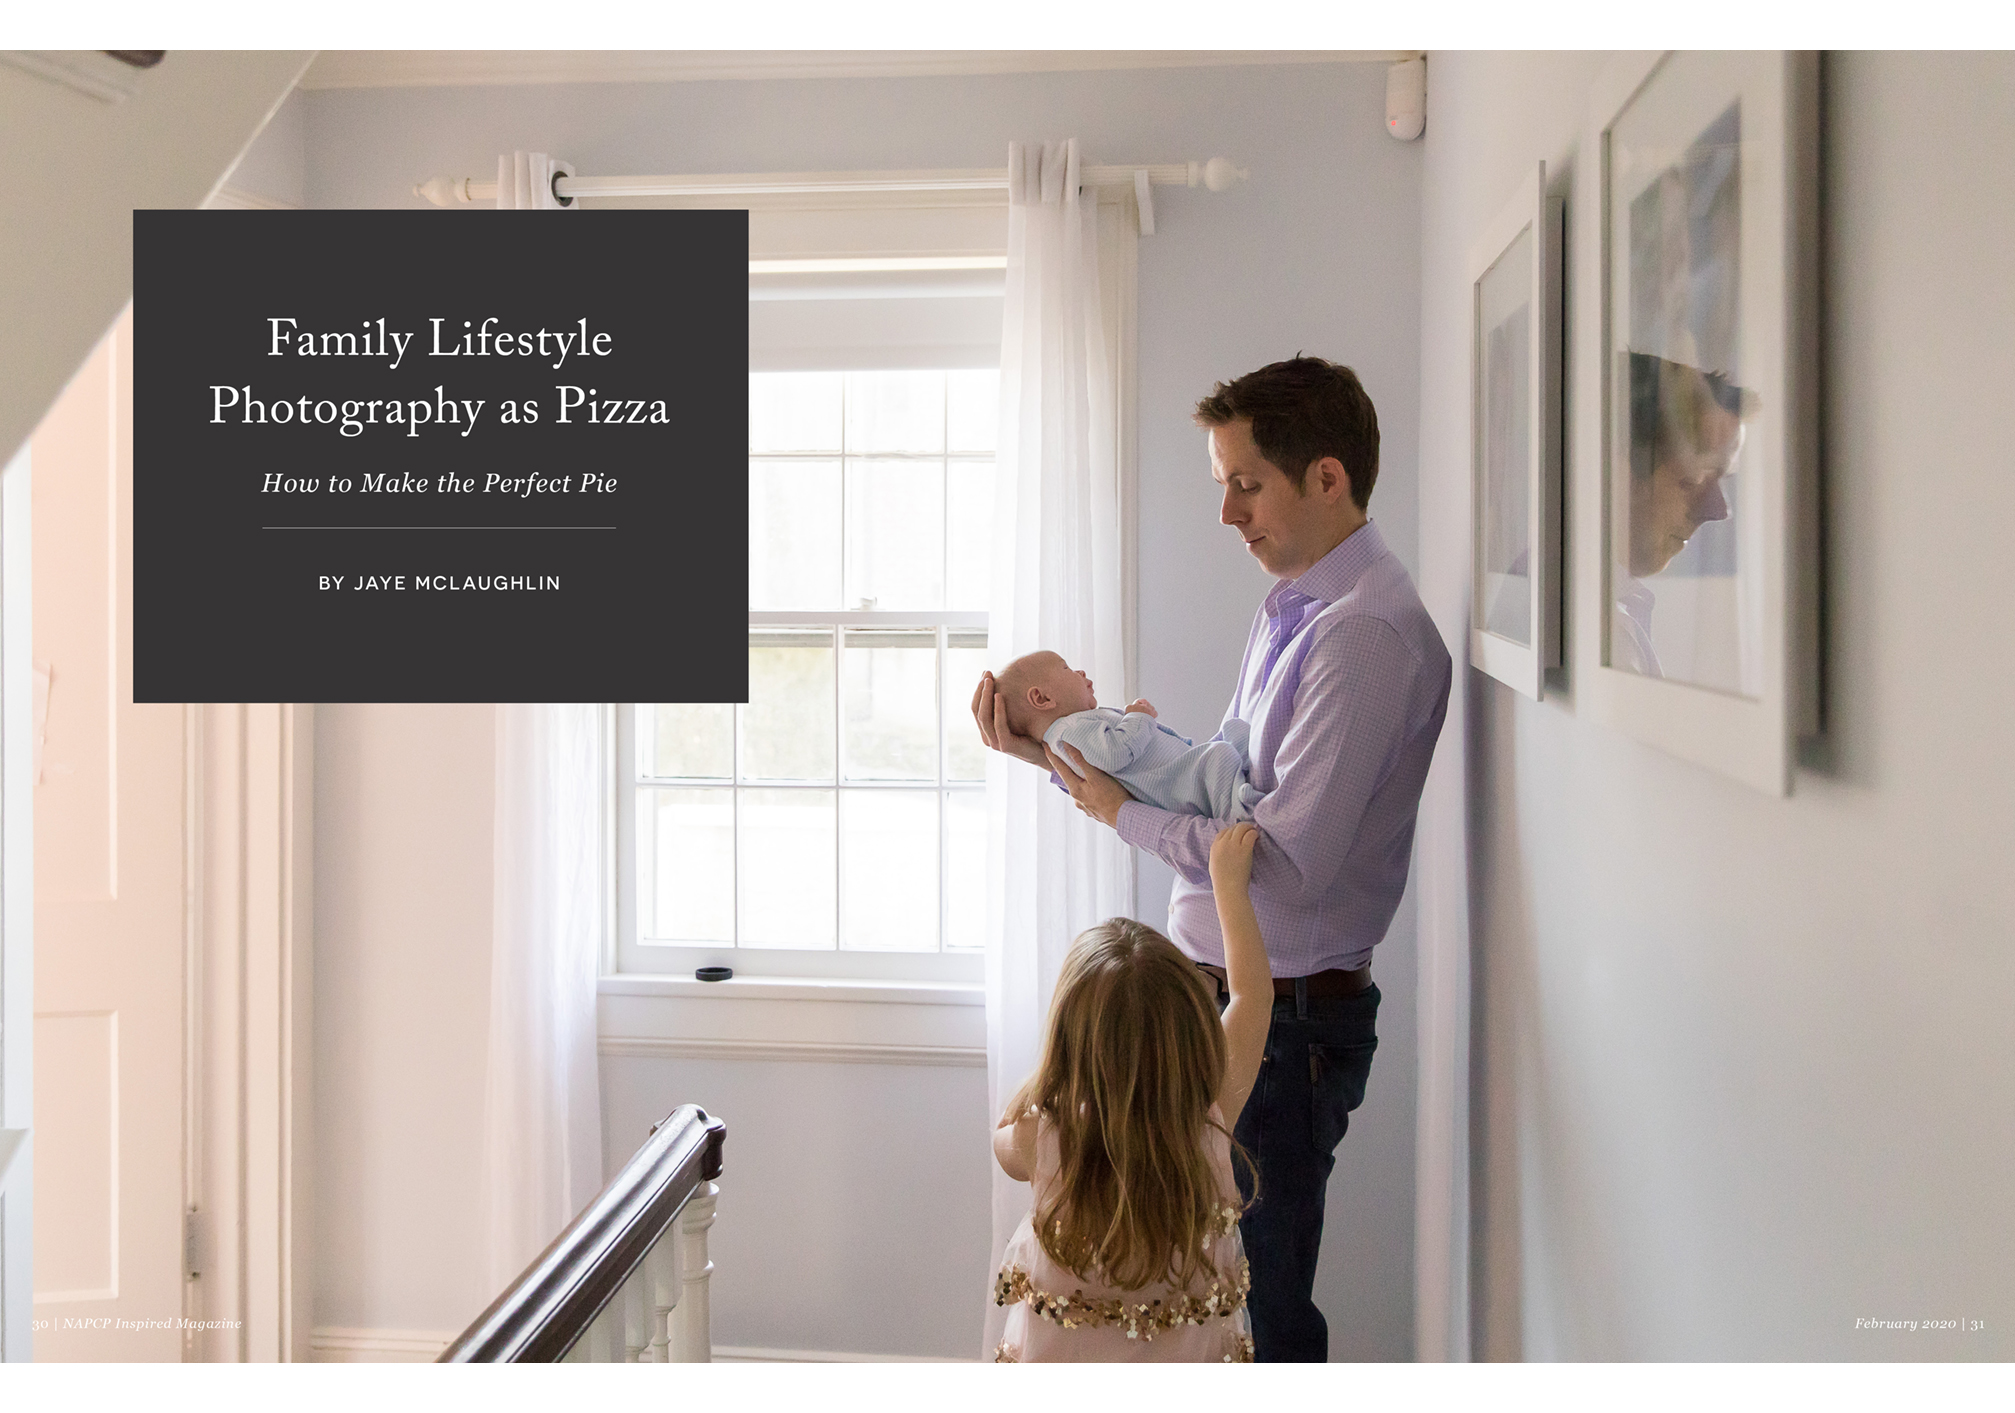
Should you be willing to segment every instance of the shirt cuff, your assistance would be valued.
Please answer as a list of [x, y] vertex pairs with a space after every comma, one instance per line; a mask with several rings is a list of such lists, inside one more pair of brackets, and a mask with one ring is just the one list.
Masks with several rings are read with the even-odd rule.
[[1130, 845], [1160, 856], [1162, 841], [1168, 821], [1175, 817], [1171, 812], [1134, 800], [1122, 804], [1117, 816], [1116, 829], [1121, 838]]

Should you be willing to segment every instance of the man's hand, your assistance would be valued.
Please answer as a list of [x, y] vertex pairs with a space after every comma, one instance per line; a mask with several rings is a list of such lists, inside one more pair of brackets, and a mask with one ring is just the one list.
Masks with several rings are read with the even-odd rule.
[[1009, 726], [1005, 700], [997, 691], [995, 679], [991, 672], [983, 672], [972, 700], [972, 712], [982, 741], [987, 748], [1000, 751], [1037, 766], [1046, 765], [1045, 747], [1041, 741], [1017, 733]]
[[1043, 746], [1049, 763], [1081, 811], [1116, 829], [1120, 808], [1133, 798], [1123, 785], [1113, 777], [1087, 763], [1079, 750], [1067, 742], [1062, 742], [1061, 751], [1069, 754], [1067, 760], [1056, 751]]
[[1151, 702], [1143, 698], [1130, 703], [1125, 710], [1127, 714], [1141, 713], [1158, 719], [1158, 714]]

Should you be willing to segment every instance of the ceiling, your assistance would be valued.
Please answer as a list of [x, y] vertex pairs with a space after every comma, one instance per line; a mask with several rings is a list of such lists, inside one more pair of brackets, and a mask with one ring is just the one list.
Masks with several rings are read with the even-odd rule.
[[1415, 56], [1413, 51], [1071, 51], [1057, 50], [926, 51], [760, 51], [692, 50], [688, 51], [324, 51], [312, 62], [298, 86], [308, 90], [382, 87], [560, 83], [929, 76], [1267, 64], [1363, 62], [1389, 63]]

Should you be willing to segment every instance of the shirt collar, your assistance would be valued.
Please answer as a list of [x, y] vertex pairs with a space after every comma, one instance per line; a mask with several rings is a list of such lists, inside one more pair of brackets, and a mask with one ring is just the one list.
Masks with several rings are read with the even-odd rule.
[[1655, 606], [1655, 596], [1648, 586], [1634, 576], [1626, 576], [1616, 595], [1617, 603], [1627, 614], [1641, 621], [1647, 618], [1651, 609]]
[[1269, 614], [1275, 612], [1280, 602], [1290, 594], [1331, 604], [1347, 595], [1370, 566], [1388, 552], [1375, 523], [1369, 520], [1297, 578], [1279, 581], [1266, 600]]

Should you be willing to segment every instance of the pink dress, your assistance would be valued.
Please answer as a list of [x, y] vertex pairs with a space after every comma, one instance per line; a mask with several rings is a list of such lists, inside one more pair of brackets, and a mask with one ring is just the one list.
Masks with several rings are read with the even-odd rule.
[[[1082, 1279], [1062, 1267], [1043, 1250], [1033, 1231], [1033, 1211], [1047, 1203], [1061, 1163], [1054, 1130], [1046, 1119], [1039, 1124], [1031, 1209], [1007, 1244], [995, 1285], [995, 1303], [1010, 1306], [995, 1361], [1165, 1361], [1246, 1362], [1254, 1357], [1246, 1301], [1249, 1277], [1237, 1223], [1241, 1203], [1233, 1177], [1228, 1137], [1216, 1127], [1205, 1129], [1207, 1157], [1223, 1201], [1206, 1250], [1211, 1270], [1180, 1291], [1163, 1281], [1130, 1292]], [[1221, 1125], [1221, 1112], [1213, 1105], [1209, 1118]]]

